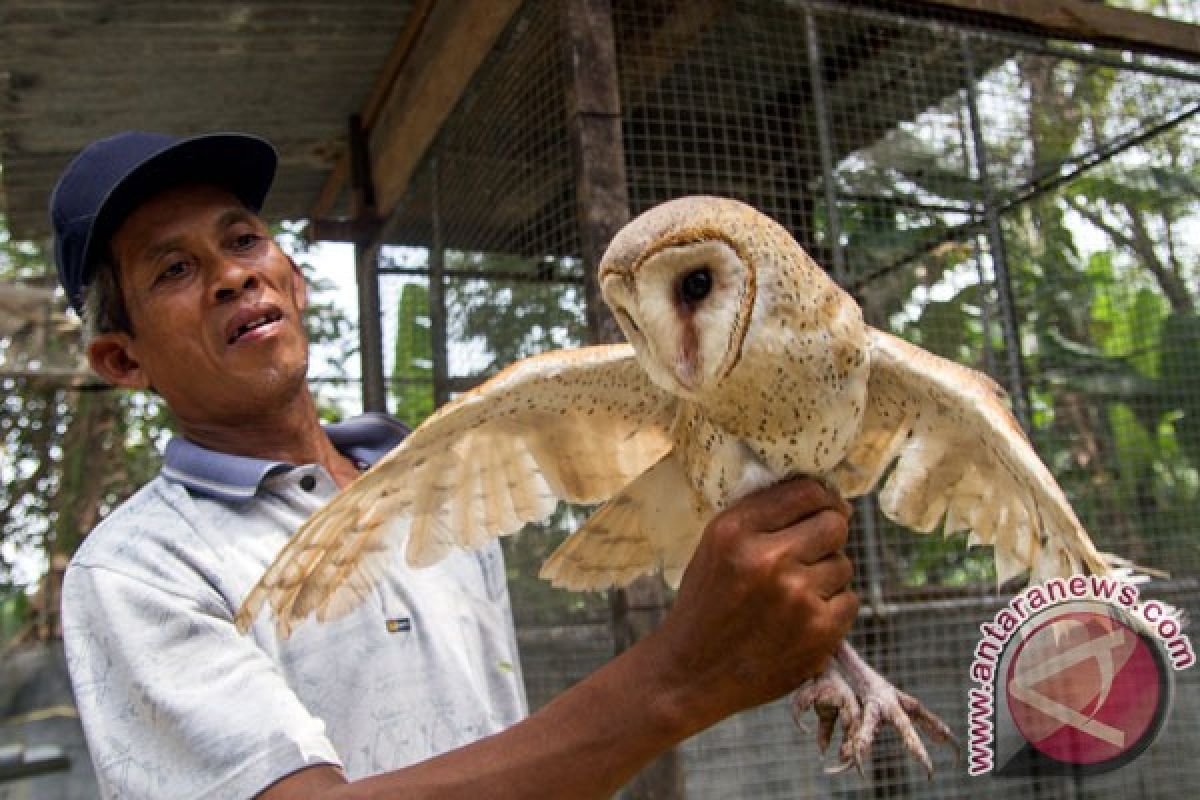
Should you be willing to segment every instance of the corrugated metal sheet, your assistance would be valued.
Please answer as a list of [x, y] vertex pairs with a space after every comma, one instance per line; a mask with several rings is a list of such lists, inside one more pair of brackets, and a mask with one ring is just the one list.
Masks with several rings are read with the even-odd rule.
[[305, 217], [345, 139], [347, 115], [360, 110], [413, 5], [406, 0], [263, 0], [236, 2], [169, 0], [91, 3], [84, 0], [0, 0], [0, 159], [9, 225], [18, 238], [47, 236], [46, 202], [54, 181], [71, 156], [91, 140], [131, 127], [185, 134], [214, 130], [248, 130], [267, 137], [281, 150], [281, 168], [266, 214], [273, 219]]

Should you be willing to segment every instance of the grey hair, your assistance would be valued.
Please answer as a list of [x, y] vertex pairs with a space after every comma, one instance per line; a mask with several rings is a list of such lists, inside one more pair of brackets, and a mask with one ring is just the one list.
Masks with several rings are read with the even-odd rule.
[[132, 334], [132, 325], [129, 319], [119, 279], [119, 269], [109, 260], [96, 263], [93, 281], [84, 289], [84, 305], [83, 314], [85, 342], [89, 342], [98, 334], [118, 332]]

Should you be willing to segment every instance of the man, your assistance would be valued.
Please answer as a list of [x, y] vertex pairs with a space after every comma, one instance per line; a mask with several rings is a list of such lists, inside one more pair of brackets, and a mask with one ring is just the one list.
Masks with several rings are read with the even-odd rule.
[[307, 516], [402, 438], [403, 430], [379, 414], [324, 429], [306, 386], [307, 344], [300, 317], [307, 297], [301, 273], [274, 242], [257, 214], [274, 174], [275, 152], [264, 140], [236, 133], [184, 139], [131, 131], [91, 144], [68, 166], [51, 199], [59, 274], [70, 301], [89, 325], [88, 357], [95, 371], [116, 386], [158, 392], [173, 413], [180, 434], [166, 448], [162, 473], [92, 531], [68, 568], [64, 590], [64, 632], [72, 680], [97, 772], [106, 796], [162, 797], [605, 797], [661, 752], [736, 711], [777, 698], [820, 670], [857, 613], [844, 546], [848, 506], [815, 483], [796, 480], [748, 498], [710, 523], [662, 628], [527, 718], [500, 552], [457, 552], [431, 569], [413, 570], [398, 562], [372, 600], [337, 622], [305, 626], [281, 642], [266, 621], [241, 636], [231, 621], [243, 597], [288, 537]]

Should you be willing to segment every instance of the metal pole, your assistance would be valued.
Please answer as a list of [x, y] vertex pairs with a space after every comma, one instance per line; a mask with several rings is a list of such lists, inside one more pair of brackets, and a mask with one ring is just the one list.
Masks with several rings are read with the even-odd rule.
[[429, 256], [429, 282], [428, 287], [433, 388], [435, 407], [440, 407], [449, 399], [448, 380], [447, 313], [445, 291], [445, 252], [440, 210], [440, 174], [438, 158], [435, 154], [431, 160], [431, 187], [430, 192], [431, 208], [432, 238]]
[[[984, 369], [988, 375], [994, 377], [998, 376], [991, 338], [991, 321], [990, 299], [988, 295], [988, 283], [983, 264], [983, 246], [979, 233], [972, 233], [970, 237], [979, 283], [980, 322], [982, 333], [982, 353]], [[964, 118], [964, 109], [960, 109], [957, 117], [959, 126], [960, 140], [964, 161], [965, 179], [971, 180], [971, 158], [972, 146], [968, 138], [967, 130], [970, 125], [969, 120]], [[972, 214], [975, 209], [972, 203]]]
[[841, 241], [841, 226], [834, 167], [832, 141], [822, 73], [823, 65], [815, 17], [810, 7], [804, 10], [810, 79], [816, 123], [819, 152], [822, 170], [827, 213], [827, 235], [833, 261], [833, 277], [838, 284], [844, 286], [846, 282], [845, 256]]
[[[834, 279], [842, 286], [846, 280], [846, 259], [842, 241], [837, 189], [835, 182], [832, 142], [822, 71], [823, 63], [816, 19], [810, 7], [805, 7], [806, 39], [810, 79], [828, 216], [828, 235], [833, 262]], [[858, 502], [865, 557], [865, 571], [868, 605], [873, 608], [881, 608], [884, 602], [883, 583], [880, 567], [881, 553], [874, 506], [870, 496], [863, 496]]]
[[379, 247], [371, 230], [376, 216], [376, 207], [373, 183], [371, 178], [367, 136], [359, 114], [349, 116], [348, 135], [355, 218], [361, 225], [355, 241], [355, 267], [358, 298], [363, 410], [387, 412], [387, 399], [383, 372], [382, 333], [378, 277], [378, 261]]
[[[809, 72], [827, 212], [827, 238], [833, 264], [833, 276], [838, 285], [845, 286], [847, 282], [846, 260], [843, 242], [833, 151], [832, 136], [823, 77], [823, 61], [816, 18], [811, 7], [805, 6], [806, 38]], [[877, 526], [877, 505], [870, 494], [857, 499], [859, 528], [862, 542], [862, 562], [866, 593], [866, 607], [873, 613], [863, 618], [858, 629], [872, 652], [872, 660], [877, 668], [888, 671], [888, 663], [880, 663], [880, 659], [886, 660], [890, 649], [890, 621], [876, 611], [883, 608], [885, 602], [883, 573], [881, 569], [882, 545]], [[891, 785], [901, 776], [894, 765], [878, 760], [872, 764], [872, 780], [879, 786]]]
[[358, 295], [362, 383], [363, 411], [387, 411], [387, 406], [383, 371], [381, 315], [378, 286], [377, 265], [378, 248], [370, 242], [355, 242], [355, 264]]
[[976, 86], [977, 78], [969, 35], [964, 32], [960, 34], [966, 80], [967, 102], [976, 165], [989, 244], [992, 256], [994, 274], [1000, 309], [1002, 329], [1006, 347], [1006, 357], [1009, 388], [1014, 415], [1027, 434], [1032, 431], [1032, 423], [1015, 302], [1010, 275], [1007, 266], [1006, 252], [988, 166], [986, 146], [983, 138]]

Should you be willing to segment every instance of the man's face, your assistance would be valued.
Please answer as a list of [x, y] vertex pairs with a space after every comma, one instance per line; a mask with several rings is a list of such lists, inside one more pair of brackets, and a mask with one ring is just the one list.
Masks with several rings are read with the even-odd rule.
[[[188, 186], [169, 190], [152, 198], [128, 217], [110, 240], [133, 334], [108, 334], [91, 348], [92, 360], [106, 362], [111, 371], [101, 373], [120, 385], [157, 390], [184, 424], [224, 426], [277, 408], [303, 386], [307, 367], [307, 342], [300, 316], [306, 299], [303, 277], [272, 239], [264, 223], [227, 191], [210, 186]], [[121, 352], [111, 350], [119, 342]]]

